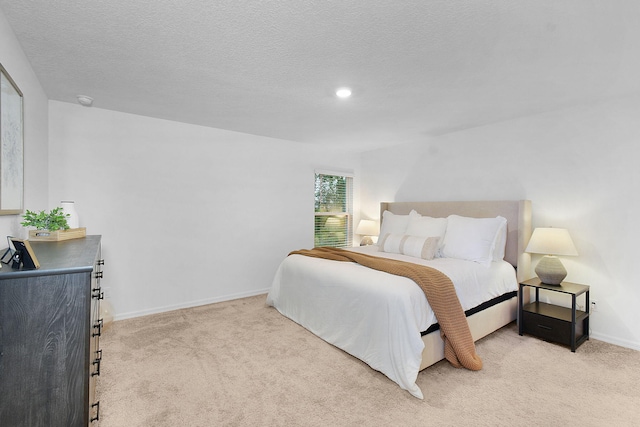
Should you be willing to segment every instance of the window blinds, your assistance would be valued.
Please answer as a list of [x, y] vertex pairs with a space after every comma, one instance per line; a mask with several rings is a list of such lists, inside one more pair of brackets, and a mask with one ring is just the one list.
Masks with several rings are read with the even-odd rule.
[[348, 175], [316, 172], [315, 177], [315, 215], [314, 228], [315, 246], [352, 247], [353, 223], [353, 177]]

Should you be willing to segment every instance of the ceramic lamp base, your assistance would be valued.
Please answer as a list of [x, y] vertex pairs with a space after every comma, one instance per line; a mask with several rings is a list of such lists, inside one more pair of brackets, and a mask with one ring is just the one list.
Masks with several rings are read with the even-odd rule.
[[567, 275], [567, 271], [566, 270], [560, 261], [556, 256], [544, 255], [534, 270], [536, 274], [544, 284], [555, 285], [560, 285], [561, 283]]
[[366, 236], [361, 240], [360, 245], [360, 246], [373, 245], [374, 242], [370, 236]]

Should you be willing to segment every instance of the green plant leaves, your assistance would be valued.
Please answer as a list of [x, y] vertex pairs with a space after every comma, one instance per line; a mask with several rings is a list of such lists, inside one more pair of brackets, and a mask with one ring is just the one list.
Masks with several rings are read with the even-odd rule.
[[52, 209], [49, 214], [44, 211], [37, 212], [27, 210], [23, 216], [23, 220], [20, 224], [26, 227], [35, 227], [36, 229], [40, 229], [52, 231], [70, 229], [66, 219], [71, 215], [64, 213], [62, 207], [59, 207]]

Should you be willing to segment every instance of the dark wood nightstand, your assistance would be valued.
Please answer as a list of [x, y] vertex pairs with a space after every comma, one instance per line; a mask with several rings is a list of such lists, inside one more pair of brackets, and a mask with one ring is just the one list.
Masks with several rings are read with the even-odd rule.
[[[536, 336], [546, 341], [550, 341], [569, 346], [574, 353], [577, 347], [589, 338], [589, 286], [567, 282], [563, 282], [559, 285], [551, 285], [543, 284], [537, 277], [520, 283], [518, 299], [518, 321], [519, 335], [528, 334]], [[571, 308], [564, 307], [539, 301], [540, 290], [567, 294], [571, 296]], [[523, 292], [525, 287], [535, 288], [535, 300], [528, 304], [523, 305]], [[577, 310], [576, 298], [585, 293], [585, 303], [586, 311]]]

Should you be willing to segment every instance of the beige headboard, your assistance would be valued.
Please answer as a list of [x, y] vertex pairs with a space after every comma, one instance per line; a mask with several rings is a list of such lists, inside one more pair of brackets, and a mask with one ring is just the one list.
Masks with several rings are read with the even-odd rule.
[[422, 215], [434, 217], [446, 217], [452, 214], [469, 217], [482, 218], [501, 216], [507, 219], [507, 239], [505, 255], [505, 259], [518, 269], [518, 280], [525, 280], [529, 278], [530, 270], [530, 255], [524, 252], [532, 232], [531, 217], [531, 200], [517, 200], [515, 201], [463, 201], [441, 202], [382, 202], [380, 206], [380, 217], [382, 222], [382, 213], [387, 210], [393, 213], [402, 215], [409, 214], [410, 210], [415, 210]]

